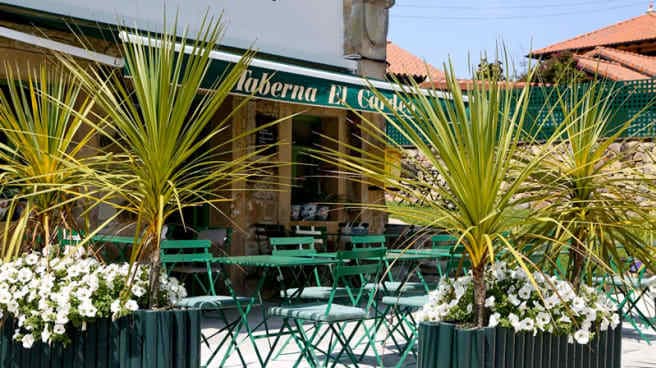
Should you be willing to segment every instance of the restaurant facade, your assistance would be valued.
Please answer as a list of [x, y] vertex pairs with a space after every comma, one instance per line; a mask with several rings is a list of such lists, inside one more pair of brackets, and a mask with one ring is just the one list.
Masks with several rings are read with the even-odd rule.
[[[398, 110], [406, 108], [396, 101], [394, 85], [385, 81], [388, 12], [394, 0], [307, 1], [303, 0], [268, 1], [263, 0], [223, 1], [189, 0], [182, 2], [154, 0], [121, 0], [110, 2], [96, 0], [45, 2], [34, 0], [14, 0], [0, 4], [0, 52], [4, 61], [21, 67], [55, 63], [52, 52], [61, 52], [112, 68], [126, 68], [116, 45], [120, 42], [148, 43], [147, 35], [130, 31], [134, 27], [144, 31], [159, 32], [177, 17], [179, 30], [188, 26], [187, 34], [193, 34], [205, 12], [220, 14], [226, 27], [223, 39], [211, 56], [213, 60], [208, 74], [217, 77], [247, 49], [254, 48], [259, 52], [234, 87], [231, 98], [217, 112], [216, 121], [220, 121], [246, 98], [255, 96], [232, 117], [230, 134], [234, 136], [283, 117], [292, 116], [275, 126], [259, 130], [256, 134], [234, 141], [229, 154], [236, 158], [259, 145], [276, 143], [274, 155], [283, 164], [269, 170], [277, 182], [238, 182], [226, 189], [233, 200], [216, 210], [205, 207], [190, 212], [186, 221], [205, 229], [232, 227], [230, 253], [234, 255], [256, 254], [262, 251], [256, 235], [256, 224], [278, 225], [287, 229], [297, 226], [314, 226], [324, 228], [327, 233], [336, 234], [344, 223], [368, 223], [370, 232], [382, 232], [387, 219], [384, 214], [353, 208], [348, 203], [383, 203], [384, 195], [382, 189], [352, 181], [337, 173], [337, 167], [310, 158], [304, 151], [322, 145], [337, 145], [338, 150], [347, 151], [347, 144], [359, 145], [359, 118], [349, 108], [357, 109], [384, 127], [384, 119], [377, 112], [383, 104], [369, 89], [376, 86]], [[112, 207], [98, 209], [95, 215], [100, 223], [112, 215]]]

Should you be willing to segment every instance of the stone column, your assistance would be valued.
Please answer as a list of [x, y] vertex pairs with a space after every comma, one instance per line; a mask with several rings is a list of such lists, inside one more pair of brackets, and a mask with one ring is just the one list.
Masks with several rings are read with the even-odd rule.
[[[358, 72], [359, 76], [381, 79], [385, 77], [387, 64], [386, 56], [389, 10], [394, 4], [396, 0], [344, 0], [345, 24], [345, 56], [358, 59]], [[370, 231], [374, 233], [382, 232], [387, 221], [387, 214], [373, 211], [364, 211], [362, 219], [370, 224]], [[385, 198], [383, 189], [363, 186], [361, 200], [365, 203], [372, 203], [379, 204], [384, 203]], [[386, 123], [383, 117], [377, 114], [367, 114], [367, 118], [383, 129]], [[366, 140], [372, 141], [366, 137], [362, 137]]]

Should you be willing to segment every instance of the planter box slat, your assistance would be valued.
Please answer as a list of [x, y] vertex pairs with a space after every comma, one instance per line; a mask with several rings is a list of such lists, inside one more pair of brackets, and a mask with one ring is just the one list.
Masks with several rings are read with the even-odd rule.
[[138, 311], [132, 315], [113, 322], [106, 319], [87, 324], [87, 331], [68, 331], [71, 338], [71, 344], [64, 348], [60, 343], [49, 347], [38, 340], [31, 349], [24, 349], [21, 344], [13, 341], [14, 322], [7, 319], [0, 329], [0, 368], [85, 368], [89, 367], [108, 368], [147, 368], [151, 367], [196, 368], [200, 367], [200, 310], [182, 310], [180, 311]]
[[621, 325], [615, 329], [597, 333], [587, 346], [568, 342], [568, 336], [556, 336], [545, 333], [516, 333], [512, 330], [505, 328], [459, 329], [455, 325], [446, 323], [419, 323], [418, 368], [526, 368], [530, 367], [559, 368], [619, 368], [621, 361]]

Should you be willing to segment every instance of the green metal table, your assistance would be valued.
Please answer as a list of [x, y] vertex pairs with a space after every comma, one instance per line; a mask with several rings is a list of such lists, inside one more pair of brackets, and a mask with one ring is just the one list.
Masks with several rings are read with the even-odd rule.
[[[308, 257], [273, 255], [254, 255], [250, 256], [243, 256], [221, 257], [213, 259], [213, 262], [223, 265], [237, 265], [243, 267], [255, 267], [261, 269], [260, 276], [255, 290], [249, 299], [246, 305], [243, 306], [228, 277], [223, 277], [227, 289], [234, 300], [241, 318], [241, 322], [235, 327], [236, 331], [233, 335], [233, 341], [223, 359], [220, 366], [224, 365], [234, 345], [239, 343], [236, 341], [239, 331], [244, 328], [257, 356], [259, 362], [262, 367], [266, 367], [266, 361], [263, 357], [256, 343], [256, 339], [263, 338], [274, 337], [268, 332], [267, 317], [266, 313], [263, 313], [263, 319], [258, 325], [264, 325], [266, 332], [260, 335], [255, 335], [248, 323], [248, 315], [258, 300], [261, 300], [261, 291], [269, 271], [272, 269], [276, 269], [292, 267], [321, 266], [328, 266], [336, 264], [340, 261], [333, 257]], [[282, 290], [285, 290], [284, 279], [280, 280]], [[224, 275], [225, 271], [219, 274]], [[269, 346], [270, 350], [274, 347]]]

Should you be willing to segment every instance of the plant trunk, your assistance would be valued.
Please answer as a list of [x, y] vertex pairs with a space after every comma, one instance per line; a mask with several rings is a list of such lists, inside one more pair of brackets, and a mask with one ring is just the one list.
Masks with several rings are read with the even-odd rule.
[[[155, 308], [158, 307], [159, 300], [158, 299], [160, 283], [159, 280], [159, 276], [161, 269], [161, 265], [159, 259], [159, 254], [156, 257], [154, 253], [151, 261], [151, 266], [149, 278], [150, 278], [150, 290], [149, 303], [151, 308]], [[159, 252], [154, 252], [155, 253]]]
[[149, 299], [149, 307], [153, 309], [159, 307], [159, 297], [160, 279], [159, 277], [161, 269], [160, 254], [161, 230], [159, 231], [154, 231], [152, 246], [150, 250], [150, 266], [151, 264], [149, 279], [150, 282], [149, 287], [150, 292]]
[[572, 270], [570, 277], [570, 282], [572, 283], [574, 290], [578, 293], [580, 288], [582, 272], [583, 265], [584, 261], [584, 257], [582, 251], [581, 246], [577, 244], [570, 249], [570, 258], [573, 259]]
[[578, 294], [581, 282], [583, 268], [585, 257], [586, 250], [583, 244], [586, 240], [586, 235], [585, 231], [581, 231], [576, 238], [572, 243], [569, 253], [570, 259], [573, 259], [569, 280], [571, 282], [574, 289]]
[[474, 310], [476, 318], [477, 327], [481, 328], [487, 326], [487, 318], [485, 306], [486, 291], [485, 282], [485, 277], [484, 273], [485, 269], [485, 265], [481, 264], [473, 268], [472, 273], [473, 277], [474, 293]]

